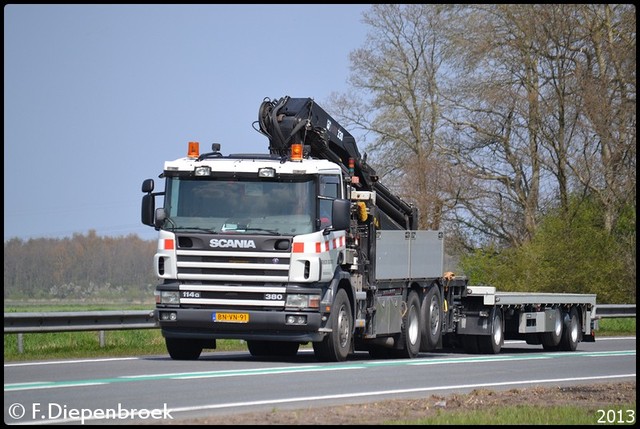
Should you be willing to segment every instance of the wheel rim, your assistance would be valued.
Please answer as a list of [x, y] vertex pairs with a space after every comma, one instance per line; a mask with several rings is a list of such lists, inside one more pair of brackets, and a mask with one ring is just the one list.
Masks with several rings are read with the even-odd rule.
[[561, 335], [562, 331], [562, 319], [561, 315], [560, 310], [557, 310], [558, 314], [557, 315], [554, 329], [555, 331], [555, 335], [559, 337]]
[[494, 331], [493, 335], [494, 343], [497, 345], [501, 344], [502, 338], [502, 330], [501, 321], [500, 317], [496, 316], [494, 319]]
[[432, 335], [435, 335], [439, 333], [440, 313], [440, 309], [438, 301], [435, 296], [431, 298], [430, 307], [430, 330]]
[[340, 347], [344, 348], [347, 345], [349, 337], [349, 331], [350, 329], [348, 317], [345, 307], [344, 306], [340, 308], [338, 323], [338, 327], [339, 339]]
[[419, 320], [418, 313], [416, 307], [412, 306], [410, 312], [408, 319], [408, 328], [407, 332], [408, 338], [411, 344], [416, 344], [419, 336]]
[[576, 321], [577, 320], [574, 316], [572, 319], [572, 320], [570, 336], [572, 342], [577, 342], [578, 336], [578, 325]]

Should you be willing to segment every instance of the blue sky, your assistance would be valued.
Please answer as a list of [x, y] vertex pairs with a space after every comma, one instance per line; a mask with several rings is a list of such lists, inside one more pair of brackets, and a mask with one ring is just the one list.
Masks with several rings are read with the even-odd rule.
[[141, 182], [146, 178], [157, 178], [165, 160], [185, 156], [188, 141], [199, 141], [202, 149], [214, 142], [222, 143], [222, 152], [265, 152], [269, 146], [266, 138], [251, 128], [263, 98], [312, 97], [321, 104], [333, 93], [348, 90], [349, 53], [363, 47], [368, 29], [362, 22], [362, 14], [370, 5], [4, 5], [4, 238], [68, 237], [94, 230], [101, 236], [122, 236], [134, 233], [145, 239], [155, 239], [156, 231], [140, 223]]

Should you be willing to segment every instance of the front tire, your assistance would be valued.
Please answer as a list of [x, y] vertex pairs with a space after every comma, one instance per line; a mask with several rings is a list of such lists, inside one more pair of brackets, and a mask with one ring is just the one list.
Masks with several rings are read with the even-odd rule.
[[314, 342], [313, 347], [316, 358], [323, 361], [338, 362], [345, 361], [348, 356], [351, 349], [353, 330], [353, 316], [349, 299], [344, 289], [339, 289], [336, 294], [331, 313], [328, 325], [332, 331], [320, 342]]

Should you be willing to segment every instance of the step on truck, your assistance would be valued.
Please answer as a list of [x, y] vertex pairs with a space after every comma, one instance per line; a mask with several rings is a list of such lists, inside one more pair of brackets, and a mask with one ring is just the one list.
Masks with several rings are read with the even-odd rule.
[[596, 295], [497, 292], [494, 287], [469, 285], [467, 278], [444, 271], [444, 239], [442, 231], [418, 230], [418, 210], [386, 188], [358, 149], [354, 137], [311, 98], [263, 99], [254, 127], [269, 139], [268, 154], [243, 153], [223, 155], [219, 144], [212, 144], [211, 151], [202, 153], [198, 142], [189, 142], [186, 157], [166, 162], [159, 177], [164, 180], [164, 191], [154, 192], [154, 179], [143, 180], [141, 220], [158, 231], [158, 245], [152, 267], [160, 281], [155, 290], [156, 316], [171, 359], [198, 359], [204, 349], [214, 349], [218, 339], [244, 340], [252, 356], [290, 357], [296, 355], [301, 345], [311, 344], [317, 360], [340, 362], [356, 351], [365, 351], [375, 358], [415, 358], [419, 353], [457, 346], [470, 353], [499, 353], [505, 339], [519, 339], [552, 350], [574, 351], [580, 341], [594, 341]]

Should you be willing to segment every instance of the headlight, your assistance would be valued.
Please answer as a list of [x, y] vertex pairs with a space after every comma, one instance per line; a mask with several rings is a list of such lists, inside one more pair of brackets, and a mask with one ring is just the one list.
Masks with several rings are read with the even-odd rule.
[[160, 303], [165, 304], [179, 304], [180, 302], [179, 296], [179, 292], [175, 291], [161, 291], [160, 298]]
[[314, 308], [319, 308], [319, 295], [295, 294], [288, 294], [286, 301], [286, 307], [299, 308], [299, 309]]

